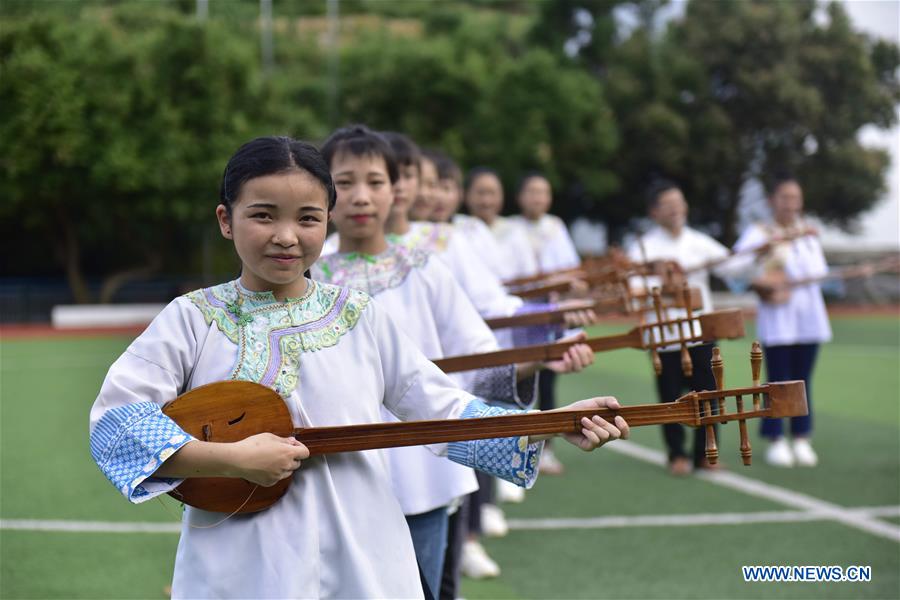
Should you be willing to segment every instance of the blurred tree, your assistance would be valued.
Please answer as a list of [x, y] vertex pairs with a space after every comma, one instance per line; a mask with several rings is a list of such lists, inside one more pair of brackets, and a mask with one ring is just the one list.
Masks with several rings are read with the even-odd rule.
[[840, 3], [827, 4], [824, 23], [815, 0], [797, 0], [787, 3], [755, 0], [744, 2], [690, 2], [684, 20], [673, 25], [663, 45], [665, 53], [681, 53], [688, 62], [679, 72], [683, 113], [690, 122], [689, 154], [680, 178], [690, 186], [692, 206], [706, 218], [719, 224], [723, 241], [730, 242], [735, 238], [736, 212], [743, 183], [752, 177], [766, 181], [775, 171], [791, 171], [800, 176], [806, 190], [808, 210], [826, 220], [845, 226], [875, 203], [883, 192], [888, 156], [884, 151], [863, 148], [856, 139], [860, 129], [868, 124], [887, 128], [895, 122], [895, 107], [900, 98], [900, 83], [897, 76], [900, 59], [896, 45], [874, 41], [852, 29]]
[[[659, 35], [656, 14], [665, 0], [609, 1], [597, 2], [568, 0], [542, 4], [542, 21], [536, 22], [531, 38], [587, 67], [604, 83], [623, 141], [611, 164], [621, 184], [617, 194], [597, 200], [596, 212], [615, 228], [644, 213], [643, 193], [652, 178], [665, 175], [681, 182], [690, 200], [694, 220], [716, 224], [723, 241], [734, 241], [739, 194], [748, 178], [766, 179], [773, 171], [794, 171], [803, 179], [810, 211], [831, 222], [846, 226], [881, 197], [888, 158], [885, 152], [863, 148], [855, 138], [864, 125], [888, 127], [895, 122], [895, 107], [900, 98], [897, 45], [874, 41], [853, 30], [841, 5], [832, 2], [822, 10], [815, 0], [780, 2], [760, 0], [710, 2], [691, 0], [682, 20], [671, 23], [667, 33]], [[633, 31], [621, 41], [622, 31], [610, 26], [621, 10], [631, 10]]]
[[[211, 217], [221, 170], [229, 154], [265, 119], [264, 90], [255, 76], [257, 60], [254, 45], [230, 38], [226, 29], [142, 7], [104, 10], [103, 18], [81, 19], [74, 28], [68, 20], [50, 14], [7, 25], [0, 45], [0, 98], [5, 116], [0, 120], [2, 217], [37, 238], [64, 270], [77, 302], [92, 301], [83, 267], [89, 262], [93, 275], [105, 275], [99, 301], [110, 301], [118, 287], [133, 277], [144, 277], [163, 267], [177, 271], [199, 252], [193, 224]], [[25, 253], [20, 260], [37, 262], [37, 258]]]
[[425, 34], [402, 36], [386, 31], [374, 31], [345, 46], [341, 59], [341, 120], [365, 122], [374, 127], [405, 132], [422, 145], [438, 147], [452, 155], [463, 169], [485, 164], [497, 168], [509, 192], [527, 169], [544, 171], [557, 191], [554, 211], [570, 220], [583, 210], [579, 201], [588, 196], [605, 196], [616, 186], [614, 173], [607, 166], [618, 142], [617, 130], [598, 81], [566, 60], [541, 49], [530, 48], [526, 39], [529, 22], [517, 13], [486, 13], [460, 9], [459, 5], [432, 13], [425, 21]]

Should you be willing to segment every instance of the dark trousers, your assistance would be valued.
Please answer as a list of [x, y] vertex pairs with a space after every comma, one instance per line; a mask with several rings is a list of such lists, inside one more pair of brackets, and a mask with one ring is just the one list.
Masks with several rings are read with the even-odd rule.
[[[715, 390], [716, 386], [710, 363], [712, 356], [713, 344], [703, 344], [688, 349], [693, 365], [692, 377], [685, 377], [682, 371], [680, 351], [663, 352], [659, 353], [662, 364], [662, 372], [656, 379], [659, 402], [672, 402], [685, 393], [692, 391]], [[664, 441], [667, 449], [669, 462], [680, 457], [688, 457], [684, 450], [685, 428], [679, 424], [666, 424], [662, 426]], [[705, 457], [706, 431], [705, 426], [694, 430], [693, 463], [695, 467], [701, 465]]]
[[439, 595], [440, 600], [456, 600], [458, 596], [458, 588], [460, 573], [460, 563], [462, 548], [468, 534], [468, 519], [469, 501], [464, 501], [456, 512], [450, 515], [448, 527], [448, 538]]
[[[819, 344], [797, 344], [791, 345], [763, 346], [764, 356], [768, 381], [778, 381], [801, 380], [805, 382], [809, 413], [805, 416], [790, 418], [790, 429], [792, 437], [810, 437], [812, 430], [811, 380], [812, 371], [818, 354]], [[775, 439], [783, 436], [783, 419], [762, 419], [761, 433], [765, 438]]]

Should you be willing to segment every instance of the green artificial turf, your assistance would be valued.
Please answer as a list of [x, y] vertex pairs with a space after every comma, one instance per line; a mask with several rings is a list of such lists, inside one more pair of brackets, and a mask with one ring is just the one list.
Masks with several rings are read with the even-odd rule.
[[[479, 582], [465, 580], [461, 592], [465, 598], [721, 598], [897, 598], [900, 594], [900, 544], [832, 521], [691, 527], [634, 527], [576, 530], [512, 531], [506, 538], [485, 540], [486, 547], [503, 568], [501, 579]], [[0, 341], [0, 516], [4, 519], [47, 519], [172, 522], [177, 519], [178, 505], [168, 501], [168, 510], [156, 501], [132, 507], [115, 492], [91, 461], [88, 444], [88, 414], [107, 369], [130, 341], [122, 337]], [[815, 423], [814, 444], [822, 462], [818, 468], [781, 470], [765, 465], [756, 423], [749, 423], [755, 454], [753, 467], [740, 466], [736, 424], [720, 428], [720, 455], [730, 471], [846, 507], [900, 506], [900, 322], [892, 317], [833, 318], [835, 340], [823, 347], [812, 388]], [[170, 579], [177, 534], [54, 533], [0, 530], [0, 598], [159, 598]], [[541, 477], [523, 505], [504, 505], [508, 518], [527, 519], [797, 510], [694, 478], [673, 479], [661, 467], [606, 450], [588, 454], [558, 441], [554, 443], [568, 469], [564, 477]], [[559, 379], [559, 403], [596, 395], [615, 395], [625, 404], [656, 402], [649, 357], [637, 350], [598, 354], [596, 363], [585, 372]], [[744, 583], [740, 565], [872, 565], [872, 583]], [[747, 339], [722, 343], [728, 387], [750, 384], [748, 349], [754, 332], [749, 326]], [[632, 441], [657, 450], [663, 448], [658, 427], [635, 428]], [[597, 327], [593, 333], [619, 333], [630, 326], [621, 324]], [[900, 517], [883, 517], [881, 522], [899, 525]]]

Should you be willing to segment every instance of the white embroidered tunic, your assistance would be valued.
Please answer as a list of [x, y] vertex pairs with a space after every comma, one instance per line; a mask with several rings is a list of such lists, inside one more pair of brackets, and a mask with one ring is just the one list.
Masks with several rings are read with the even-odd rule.
[[[759, 302], [757, 316], [757, 333], [761, 342], [766, 346], [820, 343], [831, 341], [832, 333], [820, 285], [816, 282], [792, 288], [789, 300], [783, 304]], [[789, 281], [819, 277], [828, 274], [828, 267], [818, 236], [807, 235], [777, 244], [774, 252]], [[774, 225], [753, 224], [744, 231], [734, 246], [735, 251], [763, 246], [777, 230]], [[742, 266], [751, 270], [760, 263], [756, 255], [748, 254], [735, 259], [735, 268]]]
[[513, 315], [523, 304], [522, 299], [507, 293], [496, 275], [484, 265], [484, 261], [474, 250], [464, 236], [457, 235], [453, 225], [444, 223], [413, 222], [406, 234], [388, 236], [390, 242], [404, 245], [411, 249], [422, 249], [436, 254], [453, 275], [480, 314], [485, 318], [507, 316]]
[[502, 282], [508, 269], [503, 263], [505, 257], [502, 249], [486, 224], [479, 218], [464, 214], [455, 214], [451, 222], [458, 234], [466, 238], [475, 254], [479, 256], [489, 270]]
[[[429, 359], [434, 360], [448, 356], [488, 352], [499, 349], [496, 340], [451, 274], [431, 253], [392, 243], [385, 252], [374, 256], [355, 253], [338, 253], [321, 258], [311, 269], [315, 279], [363, 291], [371, 295], [377, 305], [387, 313]], [[476, 490], [477, 484], [472, 470], [453, 463], [421, 447], [406, 447], [387, 450], [395, 492], [406, 515], [420, 514], [449, 504], [455, 499]], [[485, 400], [500, 401], [508, 404], [518, 401], [515, 368], [511, 366], [466, 372], [450, 375], [464, 389]], [[389, 414], [385, 414], [385, 420], [396, 420]]]
[[521, 215], [511, 216], [510, 220], [524, 229], [530, 242], [533, 254], [536, 258], [540, 271], [547, 272], [578, 267], [580, 263], [580, 259], [564, 222], [555, 215], [545, 214], [536, 221], [532, 221]]
[[[174, 488], [180, 481], [153, 477], [154, 470], [190, 438], [159, 410], [163, 404], [200, 385], [230, 379], [244, 379], [266, 384], [282, 394], [296, 427], [380, 423], [384, 407], [403, 420], [476, 417], [498, 412], [461, 390], [439, 371], [364, 293], [310, 281], [305, 297], [278, 302], [270, 293], [248, 292], [237, 281], [190, 293], [171, 302], [111, 367], [91, 412], [91, 450], [97, 464], [116, 488], [132, 502], [141, 502]], [[266, 511], [232, 517], [210, 529], [191, 528], [219, 523], [224, 515], [186, 507], [172, 585], [174, 598], [327, 598], [422, 597], [422, 590], [407, 526], [393, 492], [385, 451], [374, 450], [312, 457], [303, 463], [286, 495]], [[525, 437], [435, 445], [430, 448], [454, 460], [521, 483], [532, 479], [535, 456]]]
[[497, 242], [500, 249], [502, 270], [500, 274], [501, 280], [506, 281], [517, 278], [534, 276], [540, 272], [536, 253], [530, 242], [524, 227], [507, 217], [497, 216], [489, 228], [491, 233]]

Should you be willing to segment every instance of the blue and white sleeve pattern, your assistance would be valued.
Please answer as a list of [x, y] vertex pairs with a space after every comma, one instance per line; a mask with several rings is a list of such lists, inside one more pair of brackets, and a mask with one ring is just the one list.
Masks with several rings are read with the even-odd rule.
[[[513, 437], [454, 442], [448, 443], [447, 456], [455, 462], [484, 472], [506, 480], [525, 488], [531, 488], [537, 478], [539, 457], [543, 448], [543, 442], [528, 444], [528, 436]], [[523, 411], [505, 409], [489, 406], [477, 398], [470, 402], [460, 416], [460, 419], [499, 416], [509, 414], [519, 414]]]
[[90, 436], [91, 453], [98, 466], [111, 483], [132, 503], [139, 503], [171, 490], [181, 483], [181, 479], [161, 478], [151, 476], [160, 466], [179, 449], [194, 438], [181, 429], [173, 420], [163, 414], [159, 406], [151, 402], [140, 402], [110, 409], [100, 418]]

